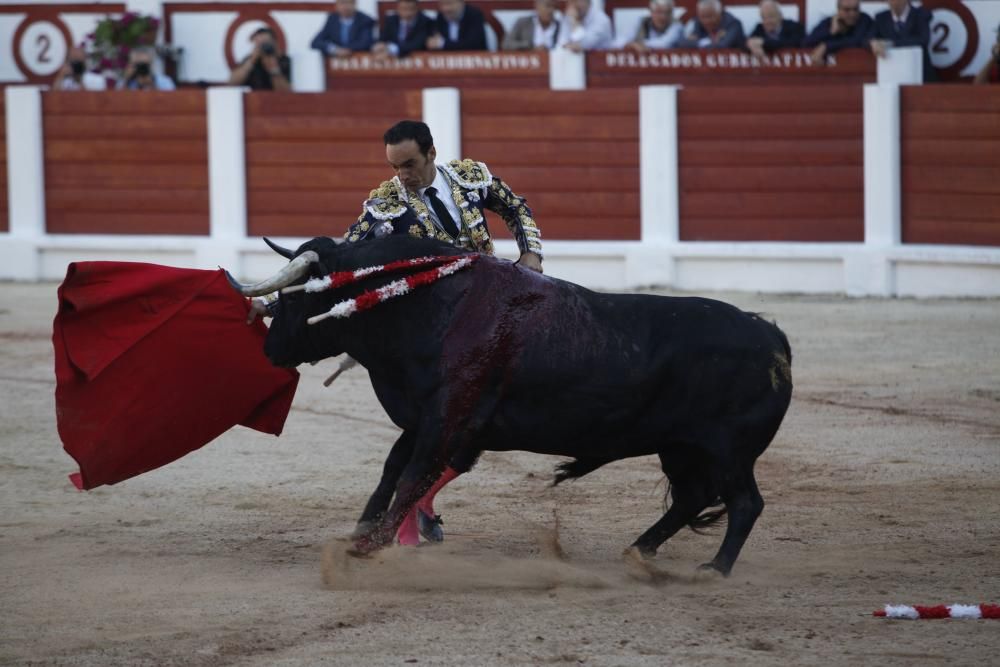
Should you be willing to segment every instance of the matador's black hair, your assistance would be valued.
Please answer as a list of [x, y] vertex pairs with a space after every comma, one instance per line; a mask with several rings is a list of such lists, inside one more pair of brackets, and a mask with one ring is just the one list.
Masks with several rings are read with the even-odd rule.
[[407, 140], [414, 140], [417, 144], [422, 154], [426, 156], [429, 150], [433, 145], [433, 139], [428, 125], [420, 121], [408, 120], [404, 120], [397, 123], [385, 132], [383, 139], [386, 145], [395, 145]]

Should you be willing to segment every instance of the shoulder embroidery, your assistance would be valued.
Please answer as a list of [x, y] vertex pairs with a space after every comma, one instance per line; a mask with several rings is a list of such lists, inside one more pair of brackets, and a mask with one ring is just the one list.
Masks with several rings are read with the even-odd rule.
[[484, 163], [468, 159], [453, 160], [441, 166], [452, 179], [464, 188], [471, 189], [477, 189], [487, 187], [492, 181], [493, 177]]
[[398, 190], [395, 185], [394, 181], [385, 181], [377, 188], [371, 191], [369, 197], [363, 204], [366, 211], [376, 220], [387, 221], [401, 217], [406, 211], [406, 203], [400, 199]]

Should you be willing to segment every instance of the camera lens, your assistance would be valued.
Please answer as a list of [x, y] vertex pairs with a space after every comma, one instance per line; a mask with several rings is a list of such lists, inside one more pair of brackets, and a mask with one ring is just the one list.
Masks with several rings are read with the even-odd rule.
[[136, 76], [150, 76], [150, 67], [149, 63], [141, 62], [136, 64], [135, 68], [135, 72]]
[[266, 55], [271, 56], [275, 55], [276, 50], [273, 44], [267, 42], [261, 47], [262, 53]]
[[83, 61], [75, 60], [70, 63], [72, 71], [74, 75], [78, 76], [83, 74], [85, 70], [85, 65]]

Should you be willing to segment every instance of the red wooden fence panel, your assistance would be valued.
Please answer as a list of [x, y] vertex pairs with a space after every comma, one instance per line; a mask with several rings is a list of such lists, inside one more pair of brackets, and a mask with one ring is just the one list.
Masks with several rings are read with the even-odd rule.
[[[462, 94], [462, 143], [464, 156], [484, 162], [518, 194], [526, 197], [545, 240], [568, 239], [638, 240], [640, 233], [639, 200], [638, 90], [573, 92], [523, 91], [516, 94], [502, 91], [466, 90]], [[489, 226], [496, 237], [510, 238], [500, 218], [490, 214]]]
[[926, 243], [1000, 246], [1000, 90], [987, 86], [930, 85], [919, 87], [903, 87], [901, 93], [902, 229], [903, 243]]
[[0, 93], [0, 233], [9, 231], [9, 215], [7, 173], [6, 125], [5, 108], [5, 96]]
[[681, 89], [678, 99], [680, 239], [688, 241], [863, 241], [863, 156], [862, 87], [855, 85], [827, 85], [820, 87], [701, 87]]
[[393, 124], [404, 118], [420, 118], [423, 111], [420, 90], [408, 92], [390, 91], [286, 95], [271, 93], [248, 94], [245, 98], [248, 228], [249, 236], [340, 236], [358, 216], [370, 191], [393, 175], [386, 162], [382, 134]]
[[47, 92], [43, 94], [43, 118], [47, 231], [51, 233], [165, 234], [208, 235], [209, 229], [208, 169], [205, 94], [201, 91], [152, 92]]

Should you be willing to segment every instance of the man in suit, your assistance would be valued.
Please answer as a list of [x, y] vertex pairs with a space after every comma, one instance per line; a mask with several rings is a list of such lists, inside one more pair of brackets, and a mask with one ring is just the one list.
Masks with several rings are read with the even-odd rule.
[[783, 18], [780, 6], [776, 0], [762, 0], [759, 6], [761, 21], [757, 25], [746, 42], [747, 49], [754, 55], [761, 57], [781, 49], [799, 48], [805, 36], [803, 27], [800, 23]]
[[372, 47], [372, 52], [376, 54], [384, 54], [400, 57], [405, 57], [414, 51], [420, 51], [424, 49], [432, 30], [432, 20], [419, 9], [418, 0], [399, 0], [396, 12], [387, 16], [383, 24], [380, 34], [380, 40]]
[[536, 0], [534, 14], [520, 18], [515, 23], [511, 30], [506, 33], [502, 46], [503, 50], [548, 50], [554, 48], [558, 41], [560, 27], [560, 23], [556, 16], [556, 9], [555, 0]]
[[746, 40], [741, 22], [728, 12], [726, 12], [720, 0], [698, 0], [696, 7], [696, 18], [691, 24], [689, 31], [677, 44], [677, 48], [718, 49], [735, 49], [744, 47]]
[[878, 13], [874, 20], [874, 31], [871, 47], [875, 56], [884, 57], [888, 46], [919, 46], [922, 52], [923, 62], [923, 81], [936, 81], [936, 74], [930, 61], [929, 50], [931, 31], [932, 12], [924, 7], [917, 7], [910, 4], [909, 0], [888, 0], [889, 9]]
[[374, 30], [375, 24], [372, 18], [356, 10], [356, 0], [337, 0], [335, 13], [330, 14], [323, 28], [312, 41], [311, 48], [317, 49], [326, 56], [337, 57], [346, 57], [356, 51], [369, 51], [374, 43]]
[[874, 22], [869, 16], [860, 11], [860, 0], [838, 0], [836, 14], [821, 21], [805, 39], [801, 46], [814, 49], [810, 55], [813, 65], [823, 65], [826, 61], [826, 56], [848, 48], [870, 48], [870, 40], [874, 30]]
[[426, 48], [430, 50], [463, 51], [476, 51], [487, 50], [484, 13], [477, 8], [467, 4], [462, 0], [439, 0], [439, 12], [433, 24], [433, 34], [426, 43]]

